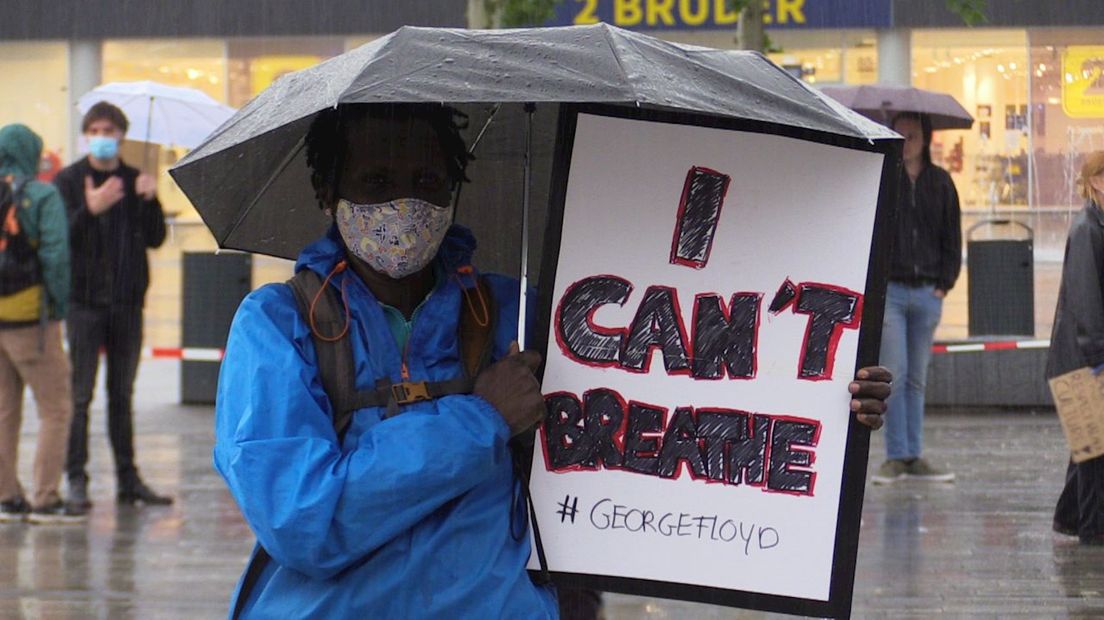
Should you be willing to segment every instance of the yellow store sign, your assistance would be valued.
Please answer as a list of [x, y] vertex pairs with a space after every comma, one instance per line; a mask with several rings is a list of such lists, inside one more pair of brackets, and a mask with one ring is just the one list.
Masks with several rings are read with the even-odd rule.
[[250, 64], [250, 96], [256, 96], [278, 78], [285, 74], [311, 67], [322, 61], [322, 57], [311, 55], [267, 55], [254, 58]]
[[1104, 47], [1094, 46], [1069, 46], [1063, 55], [1062, 70], [1063, 74], [1062, 85], [1062, 102], [1064, 111], [1068, 116], [1076, 118], [1104, 118]]

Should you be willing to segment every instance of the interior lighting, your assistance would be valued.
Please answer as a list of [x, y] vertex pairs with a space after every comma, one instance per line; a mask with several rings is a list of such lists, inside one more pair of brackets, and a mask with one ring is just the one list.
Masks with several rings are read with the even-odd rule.
[[1017, 65], [1015, 62], [1011, 62], [1010, 64], [1009, 62], [1009, 69], [1014, 71], [1015, 70], [1017, 69]]
[[1057, 97], [1055, 97], [1051, 96], [1053, 97], [1048, 97], [1047, 102], [1048, 104], [1053, 105], [1057, 105], [1060, 103], [1060, 99]]
[[190, 80], [197, 80], [200, 76], [204, 75], [204, 72], [200, 70], [192, 68], [188, 68], [185, 72], [187, 76]]
[[1006, 69], [1004, 65], [1002, 64], [998, 64], [996, 68], [999, 73], [1004, 73]]

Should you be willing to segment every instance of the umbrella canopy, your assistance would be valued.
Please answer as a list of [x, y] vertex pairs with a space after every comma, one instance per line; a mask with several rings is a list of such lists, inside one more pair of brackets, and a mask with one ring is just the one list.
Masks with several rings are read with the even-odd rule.
[[[481, 170], [522, 161], [525, 153], [522, 103], [537, 103], [532, 156], [534, 175], [539, 178], [549, 170], [556, 117], [554, 104], [591, 102], [740, 118], [826, 134], [866, 139], [895, 139], [896, 134], [853, 113], [795, 79], [757, 53], [724, 51], [679, 45], [602, 24], [591, 26], [487, 31], [407, 27], [311, 68], [281, 77], [170, 171], [223, 247], [292, 258], [328, 225], [316, 205], [302, 143], [314, 115], [324, 109], [347, 103], [390, 103], [445, 102], [459, 106], [472, 117], [471, 133], [477, 132], [495, 104], [503, 104], [486, 139], [478, 146], [476, 166]], [[474, 184], [464, 190], [464, 201], [519, 206], [520, 200], [501, 176], [468, 169]], [[533, 182], [533, 203], [540, 204], [547, 184]]]
[[857, 86], [824, 87], [821, 91], [849, 108], [873, 120], [888, 125], [896, 114], [906, 112], [925, 114], [930, 117], [933, 130], [956, 129], [968, 129], [972, 127], [973, 118], [952, 95], [911, 87], [880, 85], [863, 85]]
[[195, 89], [170, 86], [150, 81], [114, 82], [101, 85], [80, 97], [77, 104], [80, 111], [85, 114], [96, 102], [106, 101], [122, 109], [131, 123], [126, 136], [130, 140], [191, 148], [196, 147], [216, 129], [234, 114], [235, 109], [220, 103], [205, 93]]

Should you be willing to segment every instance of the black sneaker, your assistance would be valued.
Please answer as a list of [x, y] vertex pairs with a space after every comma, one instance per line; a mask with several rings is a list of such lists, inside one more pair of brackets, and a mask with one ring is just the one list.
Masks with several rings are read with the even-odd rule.
[[40, 524], [80, 523], [87, 519], [87, 510], [61, 500], [57, 500], [56, 502], [42, 507], [31, 509], [28, 519], [31, 523]]
[[159, 495], [139, 480], [119, 489], [117, 496], [117, 502], [120, 504], [128, 504], [132, 505], [140, 503], [148, 505], [171, 505], [174, 501], [172, 497]]
[[27, 515], [31, 512], [31, 507], [24, 497], [18, 495], [17, 497], [0, 502], [0, 522], [21, 522], [27, 519]]

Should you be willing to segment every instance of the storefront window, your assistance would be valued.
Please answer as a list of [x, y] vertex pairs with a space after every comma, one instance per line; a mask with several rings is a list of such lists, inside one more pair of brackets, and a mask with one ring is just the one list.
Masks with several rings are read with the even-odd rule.
[[[859, 30], [826, 31], [822, 30], [768, 30], [771, 47], [775, 51], [767, 54], [771, 60], [795, 76], [811, 84], [828, 84], [843, 83], [858, 84], [877, 82], [877, 61], [876, 36], [873, 31]], [[672, 41], [721, 49], [737, 49], [736, 32], [725, 30], [679, 31], [657, 31], [649, 34]]]
[[27, 125], [44, 139], [44, 167], [42, 178], [49, 178], [61, 165], [71, 160], [71, 154], [65, 153], [70, 121], [68, 87], [68, 48], [64, 42], [0, 42], [0, 73], [9, 87], [0, 89], [0, 126], [17, 122]]
[[1040, 207], [1065, 209], [1080, 208], [1081, 199], [1077, 196], [1074, 183], [1082, 154], [1104, 148], [1104, 32], [1099, 29], [1064, 30], [1041, 30], [1031, 31], [1030, 66], [1032, 73], [1032, 131], [1037, 181], [1034, 190], [1035, 203]]
[[875, 32], [869, 31], [786, 31], [769, 31], [773, 48], [780, 51], [768, 54], [770, 59], [810, 84], [861, 84], [877, 82], [877, 57]]
[[228, 67], [229, 72], [228, 101], [233, 107], [240, 107], [267, 87], [275, 80], [284, 74], [307, 68], [345, 51], [344, 39], [334, 37], [318, 37], [306, 38], [288, 37], [279, 38], [233, 39], [227, 45]]
[[173, 86], [188, 87], [203, 91], [220, 102], [227, 102], [226, 53], [224, 41], [215, 39], [160, 39], [156, 40], [125, 40], [105, 41], [103, 45], [103, 64], [102, 77], [104, 82], [150, 80]]
[[375, 40], [375, 39], [379, 38], [379, 35], [363, 35], [361, 36], [347, 37], [345, 40], [345, 51], [349, 51]]
[[914, 31], [912, 39], [912, 58], [913, 84], [918, 87], [951, 94], [976, 118], [972, 130], [938, 132], [933, 140], [932, 153], [934, 161], [952, 173], [965, 209], [1001, 209], [1028, 206], [1028, 63], [1026, 30], [941, 30], [937, 31]]

